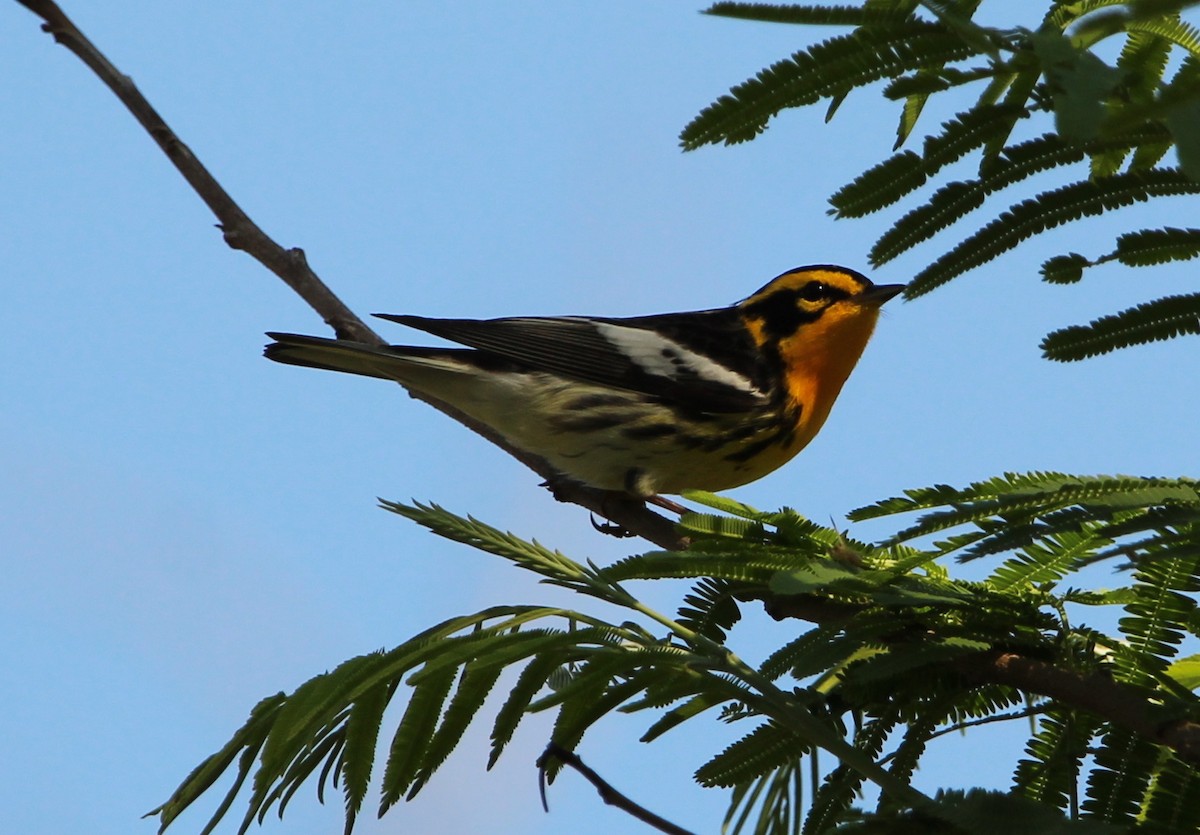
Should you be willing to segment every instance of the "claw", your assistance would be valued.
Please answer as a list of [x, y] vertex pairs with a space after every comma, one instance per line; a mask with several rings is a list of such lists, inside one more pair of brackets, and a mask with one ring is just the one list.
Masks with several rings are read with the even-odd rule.
[[618, 524], [607, 522], [598, 522], [594, 513], [590, 513], [589, 515], [592, 526], [597, 531], [603, 534], [613, 536], [617, 538], [629, 538], [636, 535]]

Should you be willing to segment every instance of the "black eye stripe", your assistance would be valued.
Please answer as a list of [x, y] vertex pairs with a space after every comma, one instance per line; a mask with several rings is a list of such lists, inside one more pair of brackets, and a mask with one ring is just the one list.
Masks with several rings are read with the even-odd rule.
[[822, 310], [806, 310], [800, 303], [803, 288], [776, 291], [749, 305], [745, 309], [746, 315], [761, 320], [768, 338], [781, 338], [792, 334], [799, 327], [820, 317]]

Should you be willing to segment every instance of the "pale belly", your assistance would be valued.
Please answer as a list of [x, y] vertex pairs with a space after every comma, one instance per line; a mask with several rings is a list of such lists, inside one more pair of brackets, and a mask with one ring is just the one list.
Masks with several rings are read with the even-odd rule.
[[438, 394], [470, 416], [494, 428], [513, 445], [541, 457], [568, 478], [602, 489], [625, 492], [644, 497], [658, 493], [675, 494], [687, 489], [718, 491], [755, 481], [788, 461], [812, 438], [792, 425], [783, 431], [759, 415], [707, 415], [692, 425], [678, 418], [669, 407], [651, 401], [639, 394], [586, 385], [541, 373], [517, 378], [474, 379], [473, 384], [449, 390], [443, 383]]

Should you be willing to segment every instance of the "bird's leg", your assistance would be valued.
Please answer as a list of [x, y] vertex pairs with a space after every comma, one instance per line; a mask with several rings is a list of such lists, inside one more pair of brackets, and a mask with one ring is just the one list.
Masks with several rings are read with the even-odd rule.
[[[628, 502], [649, 503], [675, 514], [681, 515], [688, 511], [685, 507], [661, 495], [653, 493], [642, 495], [628, 491], [611, 490], [605, 492], [602, 498], [599, 513], [602, 517], [612, 518], [609, 508], [614, 505]], [[608, 522], [597, 521], [593, 512], [591, 519], [592, 527], [602, 533], [620, 538], [627, 538], [635, 535], [619, 524]], [[545, 486], [558, 501], [565, 501], [560, 494], [561, 485], [569, 479], [561, 477], [544, 481], [541, 486]], [[641, 471], [630, 471], [634, 473]]]
[[688, 511], [687, 508], [659, 494], [650, 495], [644, 500], [649, 503], [681, 516]]
[[[635, 535], [619, 524], [597, 521], [595, 513], [590, 513], [590, 520], [594, 529], [601, 533], [620, 538], [627, 538]], [[610, 515], [608, 509], [610, 501], [636, 501], [638, 500], [620, 491], [605, 491], [601, 500], [600, 515], [605, 518]], [[561, 488], [569, 479], [561, 477], [544, 480], [541, 486], [546, 487], [557, 501], [567, 501], [561, 494]]]

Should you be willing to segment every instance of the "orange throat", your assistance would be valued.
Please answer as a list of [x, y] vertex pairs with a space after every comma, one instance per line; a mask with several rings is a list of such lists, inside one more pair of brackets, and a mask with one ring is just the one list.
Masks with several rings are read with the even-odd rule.
[[877, 311], [861, 309], [854, 315], [820, 319], [779, 343], [779, 352], [787, 371], [786, 380], [788, 398], [791, 404], [800, 408], [798, 439], [801, 447], [808, 443], [820, 430], [845, 382], [861, 356], [874, 329], [878, 316]]

